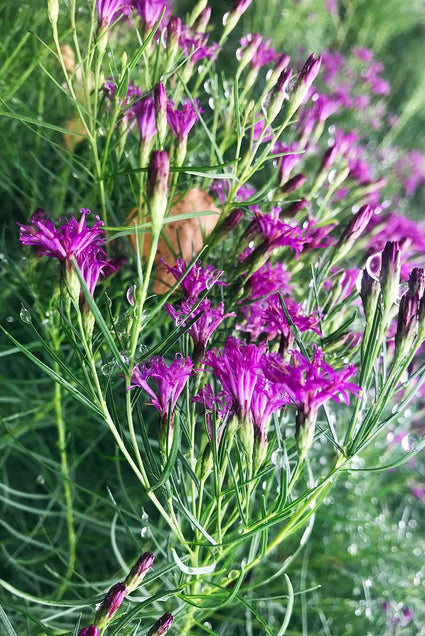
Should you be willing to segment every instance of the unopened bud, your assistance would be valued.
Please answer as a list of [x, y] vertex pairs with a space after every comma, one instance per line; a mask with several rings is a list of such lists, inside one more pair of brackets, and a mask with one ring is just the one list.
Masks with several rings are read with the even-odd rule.
[[350, 221], [346, 229], [339, 240], [335, 248], [332, 258], [332, 262], [334, 263], [344, 257], [348, 253], [367, 227], [374, 211], [368, 204], [360, 208]]
[[307, 178], [304, 174], [300, 173], [290, 179], [284, 184], [282, 185], [280, 190], [282, 194], [290, 194], [298, 189], [306, 182]]
[[333, 145], [324, 153], [322, 161], [319, 172], [324, 171], [328, 171], [335, 161], [339, 151], [337, 145]]
[[267, 455], [268, 445], [267, 435], [255, 434], [254, 437], [253, 460], [253, 471], [255, 475], [261, 467]]
[[147, 573], [151, 568], [153, 564], [154, 560], [154, 555], [149, 552], [145, 552], [139, 559], [136, 563], [131, 569], [125, 580], [124, 584], [127, 586], [127, 593], [131, 593], [135, 589], [141, 584]]
[[168, 128], [167, 121], [167, 98], [165, 88], [163, 83], [159, 82], [154, 91], [154, 100], [155, 108], [156, 126], [158, 135], [158, 139], [160, 147], [162, 148], [164, 144]]
[[223, 36], [225, 37], [234, 29], [242, 15], [251, 4], [252, 0], [235, 0], [232, 8], [230, 12], [226, 14], [223, 18], [224, 30]]
[[400, 303], [397, 324], [397, 330], [395, 338], [395, 353], [394, 355], [395, 361], [402, 361], [409, 353], [412, 349], [416, 340], [418, 327], [419, 297], [417, 291], [413, 296], [406, 292], [402, 297]]
[[380, 274], [380, 280], [382, 291], [383, 304], [386, 311], [389, 311], [398, 297], [400, 278], [401, 261], [400, 260], [400, 248], [398, 242], [392, 242], [388, 241], [382, 253], [382, 258]]
[[217, 225], [214, 231], [213, 238], [214, 242], [222, 239], [230, 233], [239, 223], [245, 214], [241, 208], [236, 208], [229, 213], [226, 218]]
[[363, 306], [365, 317], [367, 323], [372, 323], [374, 316], [379, 296], [380, 288], [379, 282], [372, 277], [365, 269], [362, 276], [360, 294]]
[[93, 625], [89, 625], [91, 626], [82, 629], [78, 634], [78, 636], [99, 636], [100, 633], [98, 627], [97, 627]]
[[96, 626], [100, 629], [103, 629], [108, 623], [120, 607], [124, 599], [127, 592], [127, 587], [121, 582], [112, 586], [99, 607], [96, 612], [95, 619]]
[[268, 73], [267, 77], [267, 81], [265, 91], [268, 92], [276, 85], [279, 79], [282, 74], [287, 68], [290, 60], [290, 56], [286, 54], [282, 54], [277, 61], [273, 69]]
[[167, 64], [167, 69], [174, 59], [179, 47], [180, 37], [181, 37], [182, 25], [180, 18], [173, 16], [169, 20], [166, 28], [167, 34], [166, 44]]
[[47, 8], [48, 16], [49, 20], [53, 27], [57, 27], [56, 26], [58, 20], [59, 10], [59, 0], [47, 0]]
[[208, 442], [204, 450], [202, 457], [201, 467], [200, 480], [203, 481], [208, 477], [212, 470], [214, 465], [213, 456], [211, 445], [211, 442]]
[[174, 617], [171, 613], [167, 612], [158, 620], [148, 632], [147, 636], [161, 636], [167, 633], [171, 627], [174, 621]]
[[240, 57], [238, 68], [238, 73], [241, 73], [244, 68], [251, 62], [255, 54], [257, 53], [259, 45], [262, 43], [262, 36], [259, 34], [253, 34], [246, 37], [250, 39], [249, 44], [243, 48], [242, 53]]
[[312, 85], [318, 74], [320, 69], [322, 59], [320, 55], [315, 60], [313, 53], [308, 59], [305, 64], [299, 75], [296, 87], [295, 88], [290, 100], [288, 115], [290, 116], [295, 113], [304, 102]]
[[409, 279], [409, 292], [412, 296], [413, 294], [418, 293], [420, 299], [424, 295], [425, 289], [425, 272], [423, 268], [414, 268], [411, 273]]
[[169, 159], [166, 151], [153, 151], [151, 155], [148, 167], [146, 190], [147, 199], [150, 215], [152, 227], [152, 232], [154, 236], [159, 235], [164, 217], [167, 207], [167, 200], [169, 169]]
[[302, 198], [292, 203], [285, 207], [280, 215], [281, 218], [291, 218], [295, 216], [299, 212], [308, 206], [310, 202], [306, 198], [302, 197]]
[[202, 10], [197, 19], [193, 27], [195, 31], [201, 33], [205, 33], [208, 26], [211, 15], [211, 7], [207, 6]]
[[288, 99], [288, 95], [286, 91], [292, 76], [292, 69], [285, 68], [280, 75], [271, 96], [269, 106], [267, 110], [267, 123], [271, 124], [280, 112], [284, 101]]

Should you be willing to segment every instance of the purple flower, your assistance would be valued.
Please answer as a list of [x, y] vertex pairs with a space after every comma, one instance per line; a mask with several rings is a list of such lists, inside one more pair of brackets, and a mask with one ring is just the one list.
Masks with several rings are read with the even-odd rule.
[[147, 31], [151, 31], [158, 22], [164, 9], [166, 10], [162, 21], [167, 17], [170, 11], [168, 4], [166, 0], [133, 0], [134, 5], [139, 14], [142, 21]]
[[30, 225], [20, 225], [20, 240], [22, 244], [35, 247], [39, 255], [57, 258], [64, 266], [67, 274], [72, 273], [72, 258], [75, 258], [77, 264], [89, 290], [92, 296], [100, 276], [112, 273], [118, 268], [112, 263], [107, 261], [104, 248], [106, 240], [102, 221], [97, 217], [97, 222], [91, 227], [86, 226], [86, 217], [91, 211], [81, 208], [81, 217], [78, 222], [73, 215], [67, 219], [65, 223], [56, 227], [45, 214], [44, 210], [37, 210], [30, 220]]
[[254, 44], [253, 50], [250, 56], [251, 67], [254, 71], [269, 63], [277, 61], [279, 57], [271, 47], [272, 39], [263, 40], [262, 36], [258, 34], [247, 34], [240, 39], [241, 48], [238, 55], [243, 55], [244, 50]]
[[185, 321], [193, 318], [197, 318], [195, 322], [189, 327], [188, 332], [192, 339], [194, 344], [194, 348], [193, 357], [196, 364], [205, 354], [207, 344], [212, 334], [225, 319], [229, 317], [235, 316], [235, 313], [224, 314], [222, 302], [216, 308], [212, 307], [210, 300], [205, 298], [195, 309], [190, 301], [183, 301], [179, 307], [175, 308], [168, 303], [164, 307], [168, 314], [177, 324], [184, 325]]
[[[215, 192], [221, 204], [224, 205], [228, 200], [229, 182], [221, 179], [215, 181], [210, 188], [211, 191]], [[256, 190], [254, 187], [248, 184], [243, 184], [236, 192], [233, 201], [238, 202], [242, 202], [251, 197], [255, 194]]]
[[271, 355], [263, 365], [264, 375], [272, 381], [280, 383], [290, 395], [294, 402], [307, 418], [312, 414], [316, 415], [319, 407], [331, 398], [338, 403], [342, 399], [348, 405], [350, 392], [359, 396], [360, 386], [347, 381], [356, 371], [352, 364], [339, 371], [324, 362], [324, 353], [316, 346], [311, 362], [299, 352], [292, 351], [292, 364], [284, 363], [280, 357]]
[[279, 171], [279, 185], [282, 185], [286, 183], [290, 177], [291, 173], [294, 168], [303, 158], [303, 154], [300, 152], [296, 153], [297, 147], [297, 143], [290, 146], [282, 143], [282, 142], [278, 142], [273, 146], [272, 155], [283, 154], [274, 161], [278, 161]]
[[97, 10], [101, 27], [107, 27], [109, 26], [122, 17], [131, 15], [133, 2], [130, 0], [97, 0]]
[[291, 276], [283, 263], [277, 263], [273, 265], [268, 262], [253, 273], [248, 282], [249, 292], [249, 297], [250, 301], [269, 296], [275, 292], [280, 291], [285, 295], [291, 292], [290, 280]]
[[259, 378], [252, 396], [251, 403], [251, 411], [254, 430], [254, 439], [264, 447], [267, 443], [267, 431], [272, 414], [278, 410], [283, 406], [291, 402], [288, 395], [278, 384], [271, 382], [264, 378]]
[[168, 101], [167, 106], [167, 119], [172, 132], [178, 141], [184, 141], [188, 136], [191, 129], [198, 119], [198, 112], [202, 113], [202, 111], [198, 105], [198, 101], [194, 99], [194, 104], [188, 99], [183, 102], [181, 110], [177, 109], [171, 100]]
[[[192, 373], [193, 368], [193, 364], [190, 358], [185, 358], [178, 354], [173, 361], [170, 366], [167, 366], [162, 357], [158, 356], [149, 360], [148, 365], [144, 362], [140, 365], [135, 367], [132, 378], [133, 383], [129, 388], [140, 387], [150, 396], [151, 400], [149, 404], [153, 406], [158, 410], [162, 423], [167, 423], [169, 416], [171, 428], [173, 423], [173, 413], [178, 399], [185, 386], [188, 379]], [[153, 389], [148, 382], [153, 380], [157, 384], [156, 390]]]
[[265, 352], [265, 345], [247, 344], [235, 338], [228, 337], [223, 350], [215, 349], [207, 352], [204, 361], [205, 366], [211, 368], [214, 374], [220, 382], [232, 401], [234, 411], [242, 423], [248, 423], [252, 421], [251, 411], [250, 410], [252, 397], [261, 372], [261, 365]]
[[257, 214], [257, 221], [264, 239], [267, 253], [271, 253], [276, 247], [283, 247], [287, 246], [296, 252], [296, 259], [304, 246], [304, 240], [300, 228], [284, 222], [278, 218], [282, 208], [272, 205], [270, 215]]
[[204, 33], [200, 33], [187, 26], [183, 26], [182, 29], [180, 39], [180, 46], [186, 56], [190, 56], [190, 63], [193, 65], [201, 60], [206, 58], [211, 60], [215, 60], [218, 54], [220, 48], [217, 43], [213, 42], [208, 44], [209, 35]]
[[100, 633], [98, 627], [94, 626], [95, 625], [91, 625], [88, 627], [84, 628], [79, 632], [78, 636], [99, 636]]
[[[195, 304], [202, 293], [211, 288], [213, 284], [225, 285], [225, 283], [218, 278], [224, 273], [220, 270], [216, 270], [211, 266], [201, 267], [199, 260], [193, 266], [180, 285], [186, 300], [193, 304]], [[182, 259], [176, 259], [175, 266], [170, 266], [162, 259], [159, 260], [178, 282], [187, 269], [186, 262]]]

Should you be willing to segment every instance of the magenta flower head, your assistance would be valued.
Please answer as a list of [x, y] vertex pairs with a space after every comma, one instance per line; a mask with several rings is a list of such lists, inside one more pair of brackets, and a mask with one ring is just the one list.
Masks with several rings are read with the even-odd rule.
[[[190, 271], [180, 283], [181, 288], [187, 301], [194, 305], [204, 291], [211, 289], [214, 284], [225, 285], [225, 283], [219, 279], [224, 272], [220, 270], [216, 270], [211, 266], [202, 267], [199, 260], [192, 267]], [[187, 267], [186, 262], [182, 259], [176, 259], [175, 266], [170, 266], [161, 258], [161, 262], [178, 282], [186, 271]]]
[[93, 625], [89, 625], [91, 626], [84, 628], [79, 632], [78, 636], [99, 636], [100, 632], [99, 633], [99, 628]]
[[148, 167], [146, 189], [146, 194], [152, 227], [152, 233], [155, 237], [160, 233], [165, 213], [167, 208], [168, 194], [169, 162], [167, 151], [155, 151], [151, 153]]
[[20, 240], [22, 244], [35, 247], [39, 256], [46, 256], [57, 258], [61, 263], [68, 292], [77, 302], [82, 297], [80, 286], [72, 267], [72, 258], [77, 264], [89, 290], [92, 296], [100, 276], [110, 273], [116, 269], [112, 264], [108, 263], [104, 249], [106, 240], [102, 222], [97, 216], [97, 222], [89, 228], [86, 223], [86, 217], [91, 211], [82, 208], [79, 222], [73, 215], [61, 225], [55, 226], [45, 214], [44, 210], [36, 210], [27, 226], [20, 224]]
[[159, 26], [161, 28], [165, 18], [169, 15], [170, 11], [167, 0], [133, 0], [134, 5], [139, 14], [144, 26], [146, 32], [151, 32], [160, 19], [162, 13], [165, 9], [165, 13]]
[[171, 613], [167, 612], [156, 622], [148, 632], [147, 636], [162, 636], [168, 632], [172, 625], [174, 621], [174, 617]]
[[149, 552], [145, 552], [139, 559], [136, 563], [131, 569], [124, 582], [127, 587], [127, 594], [131, 593], [135, 589], [141, 584], [148, 571], [152, 568], [154, 561], [154, 555]]
[[223, 310], [223, 305], [221, 302], [216, 309], [211, 304], [210, 300], [205, 298], [195, 310], [193, 304], [188, 301], [183, 301], [179, 307], [175, 308], [168, 303], [164, 307], [170, 317], [178, 324], [182, 325], [193, 318], [197, 318], [195, 322], [189, 327], [188, 332], [191, 337], [194, 344], [193, 358], [195, 367], [203, 357], [205, 353], [207, 344], [211, 336], [218, 327], [226, 318], [235, 316], [235, 312], [225, 314]]
[[[129, 388], [140, 387], [150, 396], [151, 400], [148, 404], [152, 405], [158, 410], [160, 417], [160, 428], [159, 435], [161, 451], [166, 454], [167, 447], [171, 446], [174, 421], [174, 412], [177, 401], [192, 373], [193, 363], [190, 358], [185, 358], [178, 354], [170, 366], [166, 365], [163, 358], [158, 356], [151, 359], [148, 364], [144, 362], [135, 368], [132, 377], [133, 383]], [[152, 380], [156, 385], [156, 390], [151, 386]]]
[[181, 110], [177, 109], [171, 100], [168, 101], [167, 108], [167, 114], [168, 122], [172, 132], [177, 139], [177, 140], [181, 142], [187, 139], [190, 131], [198, 119], [198, 112], [202, 112], [198, 105], [198, 101], [194, 99], [194, 104], [188, 99], [183, 102]]
[[132, 0], [97, 0], [97, 10], [99, 18], [99, 26], [101, 29], [105, 29], [121, 18], [131, 15], [133, 5]]
[[94, 621], [99, 629], [103, 629], [108, 623], [120, 607], [127, 593], [127, 587], [121, 582], [112, 586], [97, 610]]
[[259, 345], [247, 344], [242, 341], [232, 337], [228, 337], [223, 350], [214, 349], [206, 353], [204, 361], [206, 367], [210, 368], [222, 385], [226, 393], [231, 397], [234, 410], [238, 418], [243, 425], [252, 425], [252, 417], [250, 409], [252, 398], [256, 385], [259, 380], [259, 375], [263, 358], [265, 354], [265, 347], [263, 343]]
[[355, 372], [355, 368], [351, 364], [339, 371], [334, 370], [331, 366], [325, 363], [323, 353], [319, 348], [315, 348], [311, 362], [300, 353], [296, 351], [292, 351], [292, 364], [285, 363], [280, 356], [271, 354], [267, 360], [263, 362], [263, 374], [271, 381], [281, 384], [282, 388], [289, 394], [297, 407], [296, 426], [296, 437], [300, 462], [304, 459], [313, 440], [316, 419], [319, 407], [330, 399], [340, 402], [342, 398], [348, 406], [349, 392], [359, 395], [360, 386], [347, 381]]

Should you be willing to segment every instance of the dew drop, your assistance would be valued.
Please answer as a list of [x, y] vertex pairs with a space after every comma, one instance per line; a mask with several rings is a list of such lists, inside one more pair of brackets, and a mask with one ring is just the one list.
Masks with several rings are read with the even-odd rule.
[[285, 465], [285, 456], [283, 450], [278, 448], [274, 451], [273, 452], [271, 456], [271, 461], [276, 467], [281, 468]]
[[30, 311], [25, 307], [23, 305], [20, 311], [20, 317], [23, 322], [27, 324], [31, 324], [32, 321]]
[[231, 12], [226, 12], [223, 16], [222, 21], [224, 27], [227, 23], [230, 13]]
[[8, 316], [7, 315], [6, 320], [8, 323], [12, 323], [14, 320], [13, 316]]
[[140, 534], [142, 538], [145, 538], [149, 536], [149, 528], [147, 526], [143, 526], [145, 527], [142, 527]]
[[101, 373], [105, 376], [110, 376], [113, 370], [113, 364], [107, 363], [106, 363], [102, 365], [101, 369]]
[[42, 485], [46, 484], [45, 483], [45, 479], [41, 474], [37, 475], [36, 480], [37, 484]]

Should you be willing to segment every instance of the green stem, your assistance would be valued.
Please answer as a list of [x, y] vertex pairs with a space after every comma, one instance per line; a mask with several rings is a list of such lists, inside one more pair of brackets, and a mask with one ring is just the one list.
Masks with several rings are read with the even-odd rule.
[[[68, 567], [57, 595], [57, 600], [61, 599], [67, 588], [75, 568], [76, 552], [76, 535], [74, 525], [73, 508], [72, 493], [70, 483], [70, 477], [66, 447], [66, 426], [63, 418], [62, 403], [62, 390], [59, 384], [55, 382], [54, 397], [54, 403], [58, 436], [58, 446], [60, 457], [61, 474], [64, 492], [66, 511], [66, 517], [69, 549], [68, 562]], [[60, 372], [59, 365], [56, 361], [53, 368], [58, 375]]]

